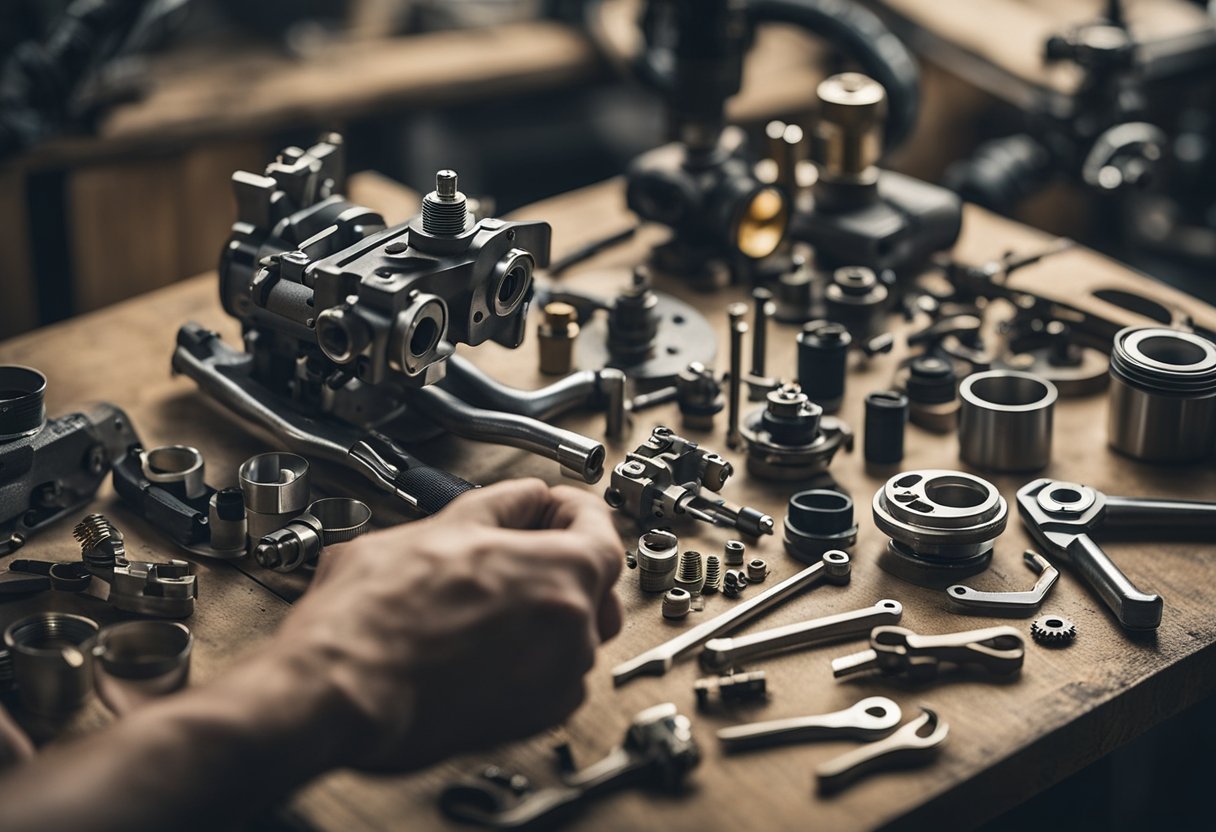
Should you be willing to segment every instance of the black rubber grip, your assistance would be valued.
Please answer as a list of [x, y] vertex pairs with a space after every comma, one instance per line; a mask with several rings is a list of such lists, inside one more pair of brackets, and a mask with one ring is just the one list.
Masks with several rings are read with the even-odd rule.
[[418, 508], [423, 514], [430, 515], [438, 512], [458, 496], [477, 487], [459, 477], [444, 470], [424, 465], [407, 468], [396, 477], [397, 484], [401, 490], [417, 498]]

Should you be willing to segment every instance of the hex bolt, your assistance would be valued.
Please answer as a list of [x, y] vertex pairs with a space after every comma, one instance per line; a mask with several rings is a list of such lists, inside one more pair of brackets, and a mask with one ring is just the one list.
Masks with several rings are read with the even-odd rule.
[[665, 592], [662, 603], [662, 614], [664, 618], [673, 620], [685, 618], [692, 608], [692, 597], [688, 591], [677, 587]]
[[772, 292], [766, 288], [758, 287], [752, 291], [753, 305], [752, 361], [751, 370], [751, 375], [758, 379], [766, 376], [767, 334], [769, 321], [775, 310]]
[[759, 558], [755, 558], [747, 562], [746, 575], [749, 583], [758, 583], [762, 582], [766, 579], [768, 572], [768, 566], [765, 560]]

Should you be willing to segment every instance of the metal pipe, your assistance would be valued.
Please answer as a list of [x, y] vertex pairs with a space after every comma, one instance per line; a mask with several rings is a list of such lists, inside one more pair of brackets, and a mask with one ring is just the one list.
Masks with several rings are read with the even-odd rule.
[[503, 384], [489, 377], [471, 362], [454, 354], [447, 361], [447, 376], [439, 385], [474, 406], [520, 415], [539, 420], [546, 420], [574, 409], [598, 404], [604, 393], [599, 372], [588, 370], [573, 373], [552, 384], [534, 391], [523, 391]]
[[434, 385], [410, 390], [407, 394], [409, 405], [453, 434], [467, 438], [520, 448], [559, 462], [564, 470], [588, 483], [596, 483], [602, 477], [605, 452], [603, 444], [575, 432], [559, 428], [526, 416], [483, 409], [470, 405], [444, 389]]

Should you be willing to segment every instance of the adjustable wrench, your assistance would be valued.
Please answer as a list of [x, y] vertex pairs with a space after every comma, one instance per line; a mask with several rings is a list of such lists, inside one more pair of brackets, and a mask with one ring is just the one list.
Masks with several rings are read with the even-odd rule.
[[825, 553], [821, 561], [808, 567], [764, 592], [735, 605], [727, 612], [692, 628], [670, 640], [612, 669], [614, 685], [619, 686], [640, 674], [663, 675], [672, 667], [676, 659], [700, 646], [716, 636], [729, 632], [801, 591], [823, 580], [839, 585], [847, 584], [850, 577], [850, 558], [844, 551], [834, 550]]
[[1009, 675], [1019, 672], [1024, 660], [1024, 641], [1020, 632], [1011, 626], [1000, 626], [970, 631], [933, 635], [921, 635], [901, 627], [884, 626], [875, 628], [871, 634], [871, 649], [832, 660], [833, 673], [836, 678], [876, 670], [887, 676], [903, 675], [916, 680], [934, 678], [942, 661], [960, 665], [978, 665], [997, 675]]
[[508, 803], [494, 783], [478, 780], [454, 783], [444, 789], [439, 798], [441, 810], [452, 819], [499, 829], [516, 829], [553, 824], [561, 813], [568, 812], [587, 799], [614, 788], [637, 783], [674, 793], [682, 787], [685, 777], [700, 763], [700, 751], [691, 733], [691, 722], [671, 702], [650, 707], [635, 716], [623, 743], [598, 762], [564, 777], [564, 785], [539, 789]]
[[1157, 528], [1198, 533], [1200, 539], [1208, 539], [1216, 529], [1216, 503], [1193, 501], [1108, 496], [1088, 486], [1042, 478], [1025, 485], [1017, 493], [1019, 512], [1024, 525], [1047, 554], [1072, 566], [1115, 614], [1126, 629], [1156, 629], [1160, 623], [1163, 605], [1161, 596], [1140, 591], [1110, 559], [1090, 535], [1104, 528], [1136, 530]]
[[819, 791], [825, 793], [836, 791], [877, 769], [919, 765], [932, 759], [948, 736], [949, 726], [940, 720], [933, 710], [922, 706], [922, 715], [906, 724], [889, 737], [866, 745], [823, 763], [816, 770]]
[[897, 703], [885, 697], [875, 696], [863, 699], [847, 709], [824, 714], [776, 720], [733, 726], [719, 730], [717, 735], [725, 752], [771, 746], [784, 743], [842, 739], [854, 739], [862, 741], [872, 741], [888, 736], [899, 725], [903, 714]]
[[716, 638], [707, 642], [700, 656], [700, 663], [706, 670], [720, 672], [736, 667], [748, 660], [783, 652], [856, 638], [866, 637], [875, 626], [899, 623], [903, 606], [895, 600], [883, 600], [870, 607], [823, 617], [733, 638]]

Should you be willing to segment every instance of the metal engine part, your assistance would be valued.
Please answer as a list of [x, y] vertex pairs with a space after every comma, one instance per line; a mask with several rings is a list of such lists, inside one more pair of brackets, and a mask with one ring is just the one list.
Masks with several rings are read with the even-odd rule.
[[[634, 269], [630, 283], [610, 302], [584, 296], [572, 305], [590, 312], [581, 316], [581, 331], [575, 347], [575, 362], [581, 368], [595, 370], [607, 367], [621, 370], [631, 379], [648, 386], [670, 383], [693, 361], [711, 367], [716, 357], [717, 341], [711, 326], [702, 314], [690, 305], [669, 294], [653, 291], [651, 273], [645, 266]], [[575, 301], [572, 292], [553, 293], [557, 299]], [[594, 314], [602, 309], [605, 314]]]
[[24, 708], [33, 714], [58, 719], [81, 707], [92, 691], [92, 646], [99, 629], [97, 622], [82, 616], [56, 612], [44, 612], [31, 615], [12, 623], [4, 632], [4, 643], [9, 652], [21, 702]]
[[912, 583], [931, 587], [983, 571], [990, 563], [995, 540], [1006, 528], [1009, 506], [995, 486], [979, 477], [959, 471], [930, 469], [904, 472], [894, 476], [874, 494], [873, 519], [878, 529], [891, 538], [878, 564], [886, 571]]
[[99, 632], [93, 651], [95, 688], [104, 703], [120, 717], [145, 705], [154, 698], [177, 691], [187, 684], [194, 638], [186, 626], [177, 622], [142, 620], [108, 625]]
[[748, 704], [765, 702], [768, 698], [767, 677], [764, 670], [698, 679], [694, 683], [694, 689], [698, 710], [705, 712], [713, 710], [715, 703], [727, 708]]
[[168, 618], [186, 618], [193, 614], [198, 591], [197, 577], [187, 561], [174, 559], [167, 562], [149, 562], [120, 560], [116, 563], [110, 582], [108, 600], [115, 608], [136, 614]]
[[679, 558], [678, 537], [667, 530], [650, 530], [639, 537], [635, 559], [639, 574], [639, 588], [645, 592], [663, 592], [673, 587]]
[[1006, 591], [1000, 592], [980, 591], [964, 585], [952, 585], [946, 589], [947, 596], [957, 611], [982, 615], [1028, 616], [1036, 612], [1058, 579], [1059, 573], [1041, 554], [1028, 550], [1022, 554], [1026, 565], [1039, 577], [1034, 587], [1026, 591]]
[[[549, 399], [547, 390], [532, 394], [499, 390], [492, 381], [468, 369], [459, 382], [468, 401], [453, 394], [444, 378], [456, 345], [491, 342], [518, 348], [525, 334], [533, 271], [548, 264], [551, 230], [546, 223], [473, 218], [453, 171], [439, 171], [435, 190], [424, 197], [420, 217], [388, 228], [381, 216], [342, 197], [345, 179], [341, 137], [330, 134], [309, 149], [287, 148], [259, 175], [240, 171], [232, 176], [239, 212], [220, 262], [220, 291], [225, 310], [243, 324], [245, 356], [233, 356], [214, 335], [190, 324], [180, 330], [173, 366], [226, 406], [272, 430], [282, 442], [324, 447], [325, 455], [351, 465], [423, 511], [432, 511], [469, 487], [447, 474], [422, 466], [393, 446], [393, 435], [406, 442], [423, 442], [445, 430], [464, 437], [518, 446], [556, 460], [573, 475], [593, 483], [602, 473], [603, 445], [524, 413], [533, 397]], [[562, 407], [589, 404], [598, 391], [563, 387]], [[502, 410], [477, 407], [479, 398], [498, 397]]]
[[1129, 327], [1118, 332], [1114, 339], [1110, 363], [1110, 387], [1107, 432], [1110, 446], [1121, 453], [1146, 462], [1159, 463], [1193, 462], [1210, 456], [1216, 444], [1216, 344], [1201, 336], [1161, 327]]
[[806, 479], [827, 469], [836, 453], [842, 446], [847, 452], [852, 450], [853, 435], [849, 427], [835, 417], [823, 416], [823, 409], [809, 399], [797, 384], [787, 384], [767, 394], [765, 406], [749, 413], [744, 420], [742, 431], [747, 447], [749, 473], [760, 478], [785, 481]]
[[852, 498], [839, 491], [831, 489], [813, 489], [796, 493], [789, 498], [787, 509], [787, 514], [783, 524], [785, 551], [794, 558], [805, 563], [812, 563], [821, 558], [824, 552], [835, 549], [848, 549], [856, 543], [858, 528], [854, 515], [854, 506]]
[[674, 587], [665, 593], [662, 600], [661, 611], [663, 618], [671, 620], [678, 620], [687, 617], [692, 608], [692, 595], [689, 590], [679, 587]]
[[833, 675], [838, 678], [876, 671], [884, 676], [902, 676], [919, 682], [936, 677], [942, 663], [960, 666], [977, 666], [994, 675], [1007, 676], [1020, 672], [1024, 659], [1024, 641], [1020, 632], [1011, 626], [1000, 626], [970, 631], [933, 635], [922, 635], [898, 626], [875, 627], [870, 636], [870, 649], [832, 660]]
[[139, 441], [128, 417], [121, 409], [106, 403], [94, 405], [85, 413], [73, 413], [47, 420], [44, 401], [47, 377], [33, 368], [0, 364], [0, 556], [16, 551], [29, 536], [59, 519], [77, 511], [90, 502], [113, 465], [124, 459], [129, 446]]
[[1013, 371], [997, 370], [971, 374], [959, 386], [960, 405], [958, 430], [960, 457], [963, 462], [982, 470], [1005, 471], [1032, 471], [1041, 469], [1050, 463], [1054, 405], [1058, 396], [1055, 385], [1032, 374]]
[[657, 426], [647, 441], [614, 468], [605, 499], [609, 505], [635, 519], [639, 524], [683, 515], [715, 525], [734, 528], [746, 535], [757, 536], [773, 533], [773, 518], [751, 507], [736, 507], [721, 500], [713, 500], [701, 494], [702, 487], [714, 493], [720, 491], [734, 471], [732, 465], [719, 455], [675, 434], [669, 427]]

